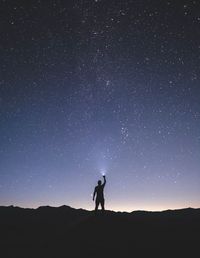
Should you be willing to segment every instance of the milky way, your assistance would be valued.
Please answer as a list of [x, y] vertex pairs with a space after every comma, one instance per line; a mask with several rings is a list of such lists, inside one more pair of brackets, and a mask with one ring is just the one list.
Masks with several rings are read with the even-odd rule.
[[16, 205], [24, 207], [37, 207], [41, 205], [59, 206], [64, 204], [93, 210], [94, 205], [91, 195], [96, 184], [104, 171], [107, 176], [105, 192], [107, 209], [131, 211], [136, 209], [153, 210], [200, 206], [200, 27], [200, 4], [196, 1], [100, 0], [66, 1], [4, 1], [0, 3], [0, 158], [0, 205]]

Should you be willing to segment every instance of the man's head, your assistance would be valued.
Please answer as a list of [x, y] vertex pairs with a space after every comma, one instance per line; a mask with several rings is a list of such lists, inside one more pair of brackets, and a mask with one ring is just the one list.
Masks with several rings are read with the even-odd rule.
[[98, 180], [98, 185], [100, 186], [102, 182], [100, 181], [102, 180]]

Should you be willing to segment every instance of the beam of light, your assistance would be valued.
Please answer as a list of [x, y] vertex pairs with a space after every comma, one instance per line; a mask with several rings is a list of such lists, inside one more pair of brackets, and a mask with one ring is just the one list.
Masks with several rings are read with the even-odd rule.
[[104, 176], [107, 174], [107, 170], [105, 168], [101, 168], [103, 169], [100, 169], [100, 173], [103, 177]]

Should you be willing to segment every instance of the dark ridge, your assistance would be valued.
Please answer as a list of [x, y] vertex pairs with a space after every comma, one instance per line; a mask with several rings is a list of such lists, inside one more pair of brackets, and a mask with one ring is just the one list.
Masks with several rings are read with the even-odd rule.
[[96, 214], [92, 211], [77, 209], [65, 205], [59, 207], [43, 206], [36, 209], [23, 208], [11, 206], [5, 207], [0, 205], [0, 217], [1, 239], [0, 244], [2, 257], [31, 257], [49, 257], [114, 257], [154, 257], [158, 253], [158, 257], [190, 257], [194, 257], [198, 250], [199, 243], [200, 221], [200, 209], [189, 208], [177, 210], [168, 210], [159, 212], [139, 211], [135, 211], [130, 213], [126, 212], [105, 211], [105, 213], [100, 212]]

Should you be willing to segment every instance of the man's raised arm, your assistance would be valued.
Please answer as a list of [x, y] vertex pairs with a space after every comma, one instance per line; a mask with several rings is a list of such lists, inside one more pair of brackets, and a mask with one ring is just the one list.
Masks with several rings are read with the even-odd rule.
[[104, 180], [103, 186], [105, 186], [106, 182], [106, 178], [104, 174], [103, 178]]

